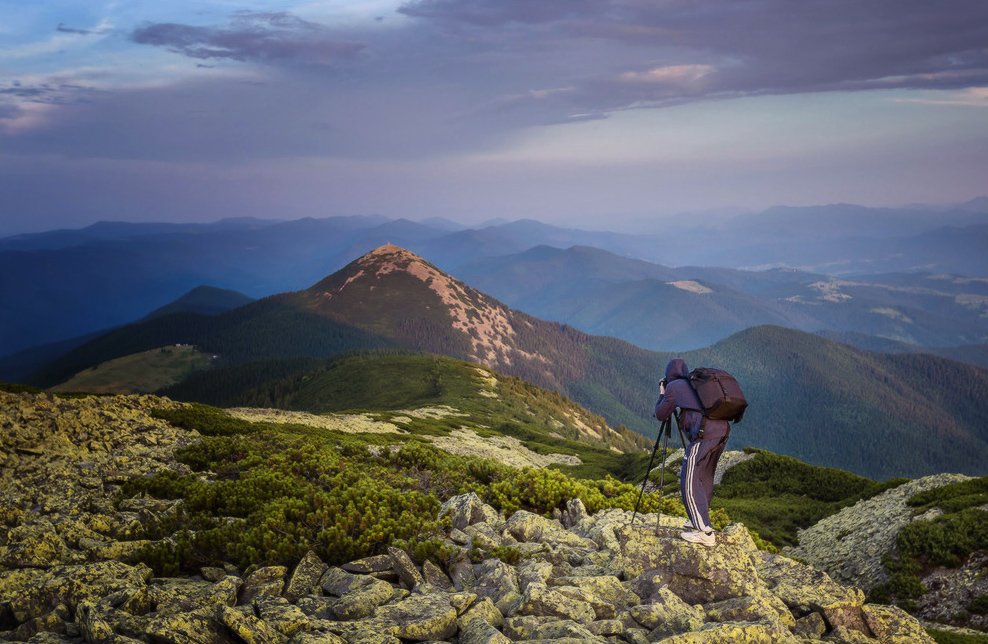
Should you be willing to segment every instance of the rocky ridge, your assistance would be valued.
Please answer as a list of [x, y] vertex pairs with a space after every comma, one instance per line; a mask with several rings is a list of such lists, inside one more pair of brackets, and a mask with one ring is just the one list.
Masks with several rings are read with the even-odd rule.
[[141, 396], [58, 398], [45, 394], [0, 395], [4, 476], [0, 504], [4, 525], [0, 533], [0, 640], [47, 642], [276, 642], [385, 643], [443, 641], [464, 644], [503, 642], [778, 642], [820, 639], [837, 642], [931, 642], [917, 621], [897, 608], [866, 604], [861, 590], [840, 585], [825, 573], [791, 559], [758, 551], [745, 527], [735, 523], [718, 535], [718, 545], [710, 549], [678, 539], [682, 518], [641, 514], [634, 526], [629, 512], [611, 509], [591, 516], [577, 499], [551, 519], [521, 510], [506, 518], [472, 494], [450, 498], [439, 512], [449, 518], [441, 557], [419, 564], [407, 552], [393, 548], [375, 556], [330, 567], [311, 552], [293, 567], [270, 566], [240, 571], [232, 565], [202, 568], [195, 576], [159, 578], [146, 565], [124, 563], [145, 542], [129, 540], [144, 525], [168, 516], [177, 503], [141, 497], [119, 500], [119, 485], [130, 478], [167, 470], [189, 473], [174, 457], [176, 448], [199, 439], [198, 434], [169, 426], [147, 414], [151, 408], [175, 404], [163, 399]]
[[869, 589], [888, 580], [888, 575], [880, 559], [892, 550], [899, 531], [911, 521], [928, 516], [914, 517], [907, 502], [910, 497], [926, 490], [966, 480], [971, 477], [959, 474], [938, 474], [914, 480], [857, 503], [838, 512], [799, 532], [799, 546], [785, 548], [786, 554], [800, 558], [826, 571], [837, 580], [846, 583], [855, 583]]

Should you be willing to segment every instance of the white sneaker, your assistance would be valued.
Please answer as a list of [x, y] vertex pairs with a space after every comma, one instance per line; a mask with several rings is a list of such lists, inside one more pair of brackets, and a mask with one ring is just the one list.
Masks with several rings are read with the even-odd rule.
[[694, 531], [681, 532], [680, 537], [688, 542], [701, 544], [707, 547], [714, 547], [716, 544], [716, 540], [713, 532]]
[[684, 530], [691, 531], [695, 530], [695, 527], [689, 519], [687, 519], [683, 527]]

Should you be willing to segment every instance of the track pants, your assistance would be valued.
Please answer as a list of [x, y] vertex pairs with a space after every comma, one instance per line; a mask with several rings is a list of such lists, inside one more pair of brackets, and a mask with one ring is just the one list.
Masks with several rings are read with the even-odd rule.
[[718, 461], [725, 448], [728, 439], [726, 435], [721, 437], [705, 438], [691, 442], [686, 450], [680, 476], [682, 501], [692, 525], [701, 530], [708, 531], [712, 530], [709, 514], [710, 503], [713, 495], [714, 475]]

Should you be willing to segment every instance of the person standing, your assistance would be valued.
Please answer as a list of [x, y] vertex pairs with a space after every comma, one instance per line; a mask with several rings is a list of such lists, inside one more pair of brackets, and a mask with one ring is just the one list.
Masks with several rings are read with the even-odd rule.
[[682, 500], [689, 519], [680, 536], [687, 541], [712, 547], [717, 543], [709, 517], [710, 503], [713, 495], [714, 475], [718, 461], [725, 448], [730, 432], [729, 421], [705, 418], [700, 401], [688, 379], [689, 370], [685, 361], [676, 357], [668, 363], [664, 378], [660, 383], [660, 396], [655, 407], [655, 417], [664, 422], [679, 409], [677, 420], [688, 441], [680, 474], [680, 484]]

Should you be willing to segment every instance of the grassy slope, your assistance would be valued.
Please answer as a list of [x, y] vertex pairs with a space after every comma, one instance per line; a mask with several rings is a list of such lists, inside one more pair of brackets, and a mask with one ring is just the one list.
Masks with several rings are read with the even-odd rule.
[[[626, 430], [617, 434], [606, 432], [604, 419], [581, 408], [558, 393], [454, 359], [430, 355], [375, 352], [322, 361], [260, 363], [220, 369], [194, 377], [163, 392], [175, 398], [201, 401], [223, 406], [260, 406], [315, 412], [365, 411], [384, 412], [383, 417], [403, 415], [402, 410], [447, 405], [466, 415], [432, 419], [413, 418], [412, 431], [428, 434], [445, 434], [464, 426], [482, 435], [508, 435], [520, 439], [531, 450], [541, 453], [564, 453], [578, 456], [585, 465], [574, 467], [556, 466], [579, 475], [621, 475], [628, 457], [612, 450], [611, 446], [626, 452], [642, 452], [648, 444], [639, 434]], [[599, 439], [587, 429], [607, 438]]]
[[210, 369], [212, 356], [187, 345], [158, 348], [114, 359], [78, 373], [65, 382], [55, 386], [51, 390], [61, 392], [122, 393], [144, 393], [156, 391], [179, 382], [195, 372]]

